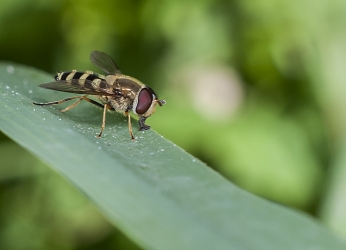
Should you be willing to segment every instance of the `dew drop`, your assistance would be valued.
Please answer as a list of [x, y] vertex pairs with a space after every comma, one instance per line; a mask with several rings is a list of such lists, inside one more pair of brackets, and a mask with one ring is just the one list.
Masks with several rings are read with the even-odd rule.
[[9, 65], [9, 67], [8, 65], [6, 69], [9, 74], [13, 74], [14, 72], [14, 67]]

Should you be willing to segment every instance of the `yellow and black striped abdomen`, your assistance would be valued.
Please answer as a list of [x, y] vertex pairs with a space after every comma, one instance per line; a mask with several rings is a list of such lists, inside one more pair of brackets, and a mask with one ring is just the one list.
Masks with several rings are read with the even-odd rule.
[[97, 88], [105, 89], [109, 87], [109, 86], [106, 81], [105, 76], [98, 74], [95, 73], [91, 71], [81, 72], [74, 70], [70, 72], [61, 72], [56, 75], [55, 78], [56, 81], [65, 81], [70, 82], [73, 84], [78, 84], [83, 87], [91, 89], [99, 89]]

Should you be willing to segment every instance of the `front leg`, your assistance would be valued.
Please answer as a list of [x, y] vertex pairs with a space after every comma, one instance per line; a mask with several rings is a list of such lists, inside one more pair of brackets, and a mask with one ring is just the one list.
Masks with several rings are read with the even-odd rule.
[[128, 127], [130, 135], [132, 140], [135, 140], [135, 138], [133, 134], [131, 121], [131, 117], [129, 112], [125, 112], [124, 114], [128, 117]]
[[147, 117], [141, 116], [139, 120], [139, 131], [149, 130], [151, 128], [150, 126], [145, 124], [145, 119], [146, 121]]

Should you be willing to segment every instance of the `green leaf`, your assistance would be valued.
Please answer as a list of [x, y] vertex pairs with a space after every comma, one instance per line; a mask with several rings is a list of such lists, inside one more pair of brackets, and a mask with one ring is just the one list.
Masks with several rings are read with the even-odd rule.
[[51, 81], [51, 77], [46, 74], [30, 68], [2, 63], [0, 67], [0, 106], [1, 110], [0, 129], [15, 141], [43, 160], [69, 180], [97, 205], [100, 211], [115, 225], [139, 245], [147, 249], [309, 249], [346, 249], [346, 244], [339, 239], [309, 216], [262, 199], [241, 190], [204, 164], [152, 130], [138, 133], [138, 126], [133, 122], [136, 141], [131, 141], [128, 133], [126, 120], [120, 114], [108, 114], [105, 132], [101, 139], [94, 137], [100, 130], [102, 111], [92, 108], [89, 103], [85, 103], [66, 113], [59, 113], [58, 109], [65, 105], [49, 107], [33, 106], [32, 101], [43, 102], [58, 100], [72, 95], [39, 88], [37, 84]]
[[325, 200], [320, 213], [322, 219], [331, 228], [340, 235], [344, 237], [346, 236], [346, 199], [345, 195], [346, 187], [345, 183], [346, 179], [346, 157], [345, 153], [346, 147], [346, 140], [345, 136], [340, 138], [340, 150], [336, 151], [332, 167], [330, 171], [329, 178], [330, 178], [329, 182], [330, 184], [325, 196]]

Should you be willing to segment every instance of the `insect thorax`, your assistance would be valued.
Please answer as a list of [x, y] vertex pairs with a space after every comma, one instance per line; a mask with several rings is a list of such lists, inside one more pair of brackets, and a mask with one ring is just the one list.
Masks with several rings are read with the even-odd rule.
[[114, 110], [115, 111], [124, 114], [125, 112], [129, 112], [132, 108], [133, 100], [132, 102], [129, 98], [123, 97], [105, 96], [101, 97], [99, 97], [102, 102], [105, 103], [109, 104]]
[[102, 102], [110, 104], [116, 111], [121, 112], [126, 112], [131, 110], [134, 101], [136, 97], [140, 91], [145, 85], [136, 79], [125, 75], [106, 75], [106, 80], [110, 86], [112, 86], [115, 96], [104, 96], [100, 98]]
[[130, 99], [134, 100], [139, 91], [145, 86], [145, 85], [138, 80], [134, 78], [124, 75], [108, 75], [107, 77], [106, 75], [106, 80], [112, 87], [115, 91], [121, 93], [125, 96], [130, 98]]

